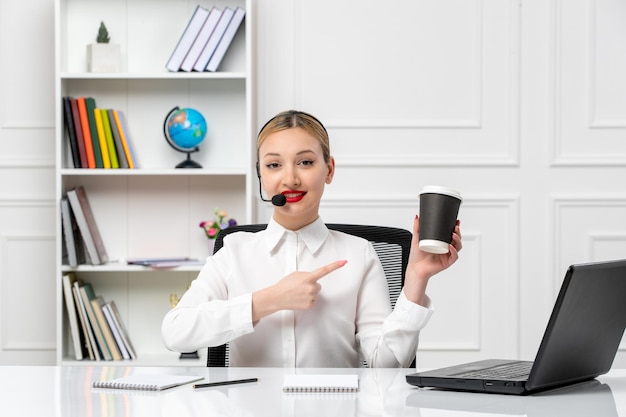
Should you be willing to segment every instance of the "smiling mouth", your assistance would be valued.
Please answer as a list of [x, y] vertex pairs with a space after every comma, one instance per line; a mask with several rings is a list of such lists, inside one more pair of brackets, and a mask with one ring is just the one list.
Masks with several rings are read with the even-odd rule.
[[287, 199], [285, 200], [289, 203], [294, 203], [299, 201], [302, 200], [306, 193], [307, 192], [297, 191], [286, 191], [281, 194]]

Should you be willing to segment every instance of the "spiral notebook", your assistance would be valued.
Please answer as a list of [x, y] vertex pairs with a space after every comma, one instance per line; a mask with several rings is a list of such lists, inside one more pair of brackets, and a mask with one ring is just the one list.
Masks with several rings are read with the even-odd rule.
[[110, 380], [102, 381], [93, 381], [92, 388], [118, 389], [125, 390], [159, 391], [182, 385], [201, 380], [204, 378], [200, 376], [188, 375], [145, 374], [135, 374]]
[[317, 374], [307, 375], [297, 374], [299, 375], [284, 375], [283, 391], [290, 393], [341, 393], [356, 392], [359, 390], [358, 379], [358, 375], [354, 374], [324, 375]]

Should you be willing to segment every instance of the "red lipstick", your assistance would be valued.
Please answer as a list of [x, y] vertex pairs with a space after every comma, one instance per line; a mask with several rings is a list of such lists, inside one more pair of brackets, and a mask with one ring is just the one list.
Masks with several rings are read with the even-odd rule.
[[302, 200], [306, 193], [306, 192], [298, 190], [286, 190], [281, 193], [286, 199], [287, 203], [294, 203], [298, 202]]

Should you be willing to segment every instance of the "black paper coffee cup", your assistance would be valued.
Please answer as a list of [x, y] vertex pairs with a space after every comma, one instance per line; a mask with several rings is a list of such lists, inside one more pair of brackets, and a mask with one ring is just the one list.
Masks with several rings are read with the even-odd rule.
[[426, 252], [438, 254], [444, 254], [449, 252], [448, 246], [451, 242], [459, 210], [462, 200], [461, 194], [457, 191], [452, 189], [440, 186], [425, 186], [420, 193], [420, 200], [419, 215], [420, 219], [419, 232], [419, 245], [420, 249]]

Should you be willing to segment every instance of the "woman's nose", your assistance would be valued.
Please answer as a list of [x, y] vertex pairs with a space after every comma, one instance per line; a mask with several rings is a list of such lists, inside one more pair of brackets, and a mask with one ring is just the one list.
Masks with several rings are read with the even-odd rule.
[[292, 186], [299, 185], [300, 181], [295, 168], [288, 168], [284, 170], [284, 175], [283, 180], [284, 184], [291, 187]]

